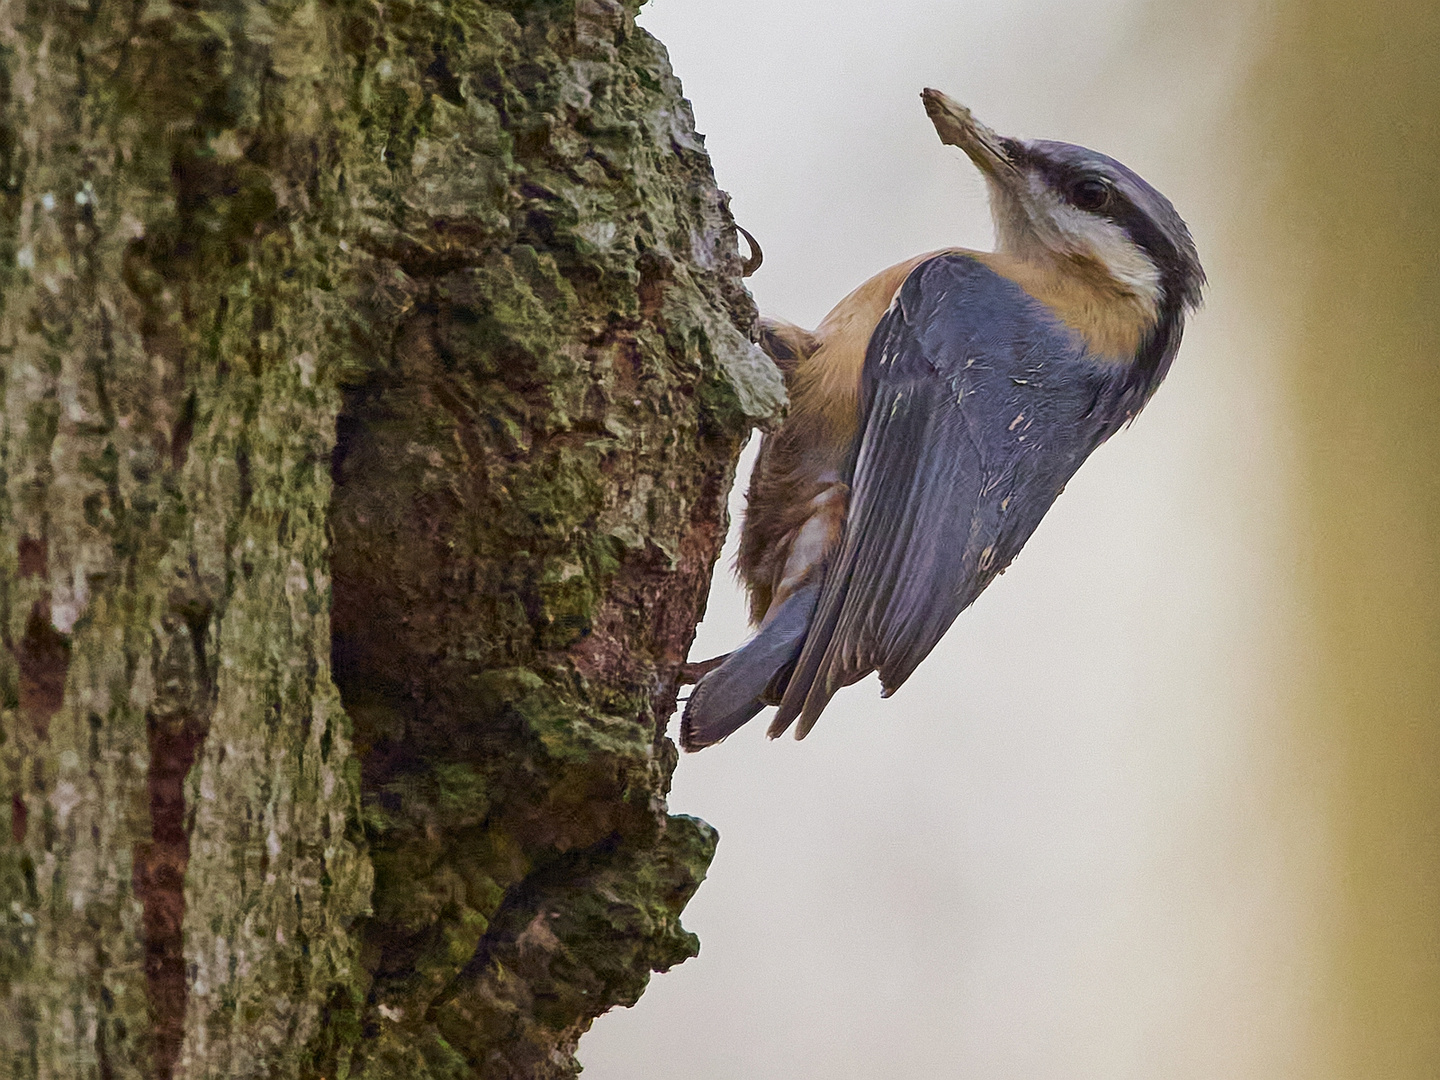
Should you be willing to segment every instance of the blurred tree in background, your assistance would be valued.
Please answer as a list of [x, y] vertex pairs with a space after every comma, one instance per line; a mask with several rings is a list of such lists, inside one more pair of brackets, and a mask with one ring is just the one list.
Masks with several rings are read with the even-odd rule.
[[1385, 0], [1359, 5], [1336, 0], [1285, 0], [1271, 8], [1267, 41], [1242, 106], [1253, 133], [1243, 147], [1264, 182], [1253, 201], [1252, 264], [1272, 321], [1286, 321], [1284, 367], [1297, 440], [1300, 493], [1294, 525], [1296, 559], [1306, 578], [1311, 660], [1299, 698], [1301, 753], [1316, 754], [1330, 826], [1334, 890], [1322, 899], [1324, 953], [1305, 988], [1317, 1005], [1318, 1073], [1327, 1077], [1429, 1077], [1440, 1071], [1440, 419], [1440, 61], [1440, 6], [1415, 0]]

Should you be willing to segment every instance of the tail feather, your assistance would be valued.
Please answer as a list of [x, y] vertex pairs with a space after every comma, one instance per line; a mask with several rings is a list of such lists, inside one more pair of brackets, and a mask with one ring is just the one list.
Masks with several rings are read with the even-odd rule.
[[784, 601], [758, 634], [698, 682], [687, 703], [681, 722], [680, 740], [682, 749], [692, 752], [720, 742], [759, 713], [784, 686], [770, 686], [791, 667], [801, 651], [819, 595], [819, 582], [802, 587]]

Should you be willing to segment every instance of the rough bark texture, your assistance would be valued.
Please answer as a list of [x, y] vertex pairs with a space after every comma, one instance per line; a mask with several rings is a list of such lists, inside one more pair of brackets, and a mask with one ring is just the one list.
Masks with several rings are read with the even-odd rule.
[[619, 2], [12, 2], [0, 5], [0, 635], [0, 1074], [9, 1077], [544, 1077], [574, 1074], [573, 1047], [591, 1019], [697, 949], [677, 917], [709, 865], [714, 832], [664, 811], [674, 752], [662, 730], [724, 528], [724, 499], [743, 432], [781, 404], [779, 376], [745, 339], [752, 320], [728, 215], [663, 52]]

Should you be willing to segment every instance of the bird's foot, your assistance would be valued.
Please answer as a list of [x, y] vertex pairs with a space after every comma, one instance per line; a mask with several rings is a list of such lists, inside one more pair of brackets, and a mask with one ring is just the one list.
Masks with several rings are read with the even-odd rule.
[[680, 671], [679, 685], [691, 685], [696, 683], [704, 676], [725, 662], [731, 654], [727, 653], [704, 661], [682, 664]]

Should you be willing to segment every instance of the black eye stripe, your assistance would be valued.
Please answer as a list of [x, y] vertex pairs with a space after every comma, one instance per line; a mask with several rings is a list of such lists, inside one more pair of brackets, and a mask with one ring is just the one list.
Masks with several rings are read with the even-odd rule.
[[1086, 212], [1104, 211], [1112, 218], [1128, 209], [1128, 201], [1123, 197], [1112, 179], [1080, 164], [1057, 160], [1051, 157], [1031, 154], [1030, 161], [1044, 178], [1046, 183], [1072, 205]]
[[1082, 176], [1070, 184], [1067, 193], [1070, 202], [1082, 211], [1095, 212], [1106, 208], [1114, 201], [1115, 193], [1113, 185], [1103, 178], [1096, 176]]
[[1071, 188], [1084, 177], [1097, 177], [1112, 185], [1109, 202], [1099, 213], [1124, 231], [1139, 248], [1147, 253], [1160, 270], [1167, 303], [1178, 313], [1199, 303], [1204, 278], [1188, 228], [1167, 199], [1121, 163], [1096, 152], [1060, 142], [1042, 140], [1031, 142], [1017, 142], [1014, 156], [1023, 168], [1036, 172], [1050, 191], [1072, 206]]

